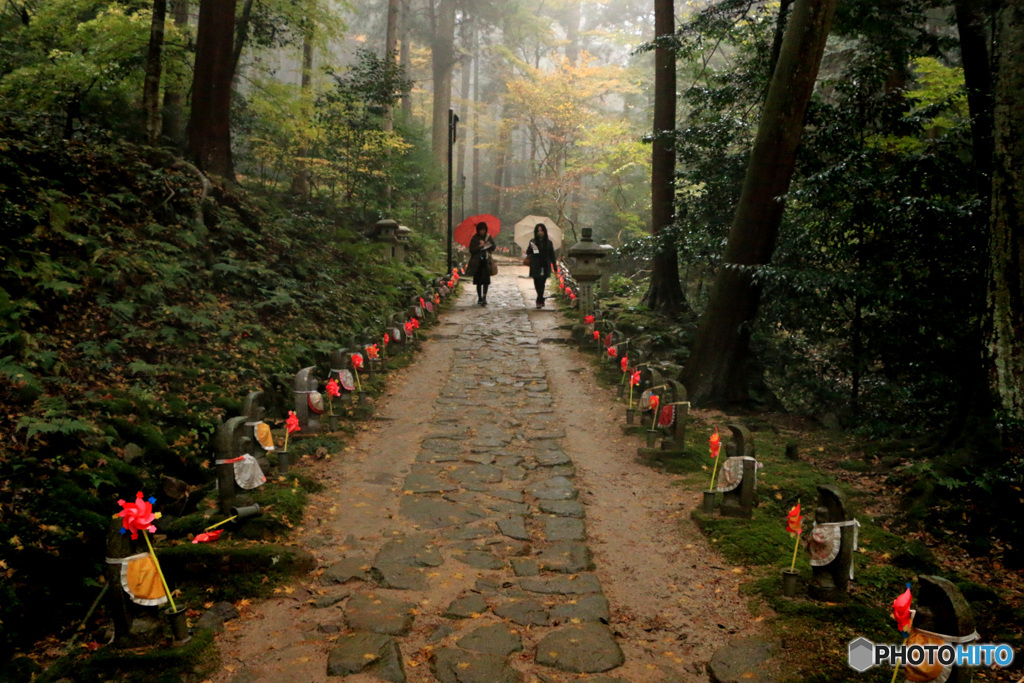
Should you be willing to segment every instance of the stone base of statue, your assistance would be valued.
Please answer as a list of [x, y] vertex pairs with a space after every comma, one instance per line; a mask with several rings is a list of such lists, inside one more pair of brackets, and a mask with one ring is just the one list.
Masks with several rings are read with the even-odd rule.
[[784, 596], [789, 597], [795, 597], [797, 590], [797, 584], [800, 573], [795, 570], [782, 570], [782, 591]]

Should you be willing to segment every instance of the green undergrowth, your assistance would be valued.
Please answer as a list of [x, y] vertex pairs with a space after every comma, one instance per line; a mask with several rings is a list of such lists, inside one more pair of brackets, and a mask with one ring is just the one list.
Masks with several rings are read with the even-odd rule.
[[[751, 519], [730, 518], [695, 510], [690, 515], [718, 551], [732, 564], [743, 567], [751, 577], [742, 590], [751, 597], [755, 614], [765, 604], [773, 611], [768, 628], [786, 644], [784, 657], [791, 672], [786, 680], [808, 683], [851, 679], [846, 657], [847, 643], [862, 635], [873, 642], [894, 642], [896, 635], [891, 615], [891, 603], [908, 581], [913, 583], [922, 574], [942, 575], [958, 585], [972, 606], [985, 641], [1013, 642], [1020, 637], [1009, 630], [1000, 631], [1000, 622], [1018, 617], [999, 597], [998, 592], [976, 584], [939, 565], [923, 542], [892, 533], [860, 510], [867, 494], [834, 479], [807, 460], [790, 460], [784, 456], [787, 438], [768, 429], [753, 433], [758, 461], [764, 464], [758, 479], [758, 504]], [[804, 518], [804, 529], [811, 528], [819, 485], [832, 485], [842, 491], [852, 514], [861, 522], [860, 551], [854, 555], [856, 578], [846, 599], [836, 604], [811, 601], [801, 589], [798, 598], [782, 597], [781, 570], [790, 568], [795, 540], [785, 531], [786, 515], [799, 500]], [[699, 472], [672, 470], [681, 474], [678, 485], [703, 490], [709, 486], [711, 472], [702, 468]], [[795, 557], [802, 587], [811, 580], [812, 573], [803, 544]], [[856, 680], [873, 681], [888, 680], [892, 673], [877, 669], [857, 676]], [[695, 441], [716, 426], [724, 433], [723, 424], [711, 424], [691, 429]], [[736, 418], [728, 421], [751, 425], [758, 421]], [[704, 443], [697, 448], [710, 466]]]
[[[753, 413], [740, 416], [708, 418], [689, 422], [685, 448], [675, 451], [638, 448], [638, 461], [677, 476], [676, 485], [696, 491], [708, 489], [713, 461], [708, 454], [708, 437], [716, 426], [723, 437], [722, 458], [729, 438], [728, 424], [739, 423], [751, 430], [759, 462], [763, 464], [758, 480], [758, 504], [750, 520], [692, 511], [690, 516], [724, 558], [750, 578], [740, 588], [749, 597], [752, 614], [766, 618], [770, 635], [782, 643], [781, 658], [786, 669], [783, 680], [804, 683], [821, 683], [850, 680], [889, 681], [893, 670], [878, 668], [856, 675], [847, 665], [847, 644], [861, 635], [875, 642], [894, 642], [898, 637], [893, 626], [891, 603], [909, 581], [915, 583], [919, 575], [930, 574], [946, 577], [958, 586], [972, 607], [983, 642], [1005, 642], [1018, 649], [1023, 645], [1019, 627], [1024, 613], [1006, 593], [940, 565], [931, 551], [915, 533], [898, 534], [862, 511], [877, 495], [838, 480], [817, 460], [832, 460], [837, 470], [858, 475], [886, 476], [870, 451], [844, 434], [818, 430], [799, 444], [768, 415]], [[836, 486], [845, 496], [849, 509], [861, 523], [859, 552], [854, 555], [856, 576], [847, 598], [837, 604], [811, 601], [803, 587], [798, 598], [783, 597], [781, 570], [790, 568], [795, 540], [785, 531], [786, 514], [799, 500], [804, 516], [804, 529], [811, 528], [820, 485]], [[653, 319], [640, 308], [623, 300], [619, 306], [602, 304], [627, 336], [643, 334]], [[598, 384], [614, 388], [621, 380], [621, 370], [603, 357], [592, 362]], [[639, 421], [631, 427], [624, 424], [627, 389], [622, 400], [622, 433], [635, 436], [638, 447], [646, 438], [646, 426]], [[802, 544], [795, 560], [802, 588], [812, 577], [806, 550]], [[787, 444], [800, 446], [799, 460], [786, 458]], [[883, 465], [887, 470], [901, 461], [894, 459]], [[657, 357], [680, 360], [672, 353]], [[979, 673], [975, 679], [984, 681], [986, 674]]]
[[[169, 501], [161, 494], [166, 476], [185, 482], [191, 492], [201, 492], [213, 482], [212, 439], [221, 420], [237, 413], [248, 391], [264, 390], [269, 411], [267, 420], [278, 431], [292, 398], [292, 375], [310, 364], [326, 377], [329, 352], [366, 327], [382, 329], [386, 316], [406, 309], [409, 297], [421, 292], [442, 262], [439, 250], [417, 231], [410, 246], [409, 266], [384, 261], [381, 248], [363, 237], [364, 226], [310, 204], [291, 204], [214, 183], [206, 199], [195, 171], [163, 151], [117, 143], [46, 145], [0, 125], [0, 352], [0, 431], [7, 436], [0, 445], [0, 662], [16, 647], [82, 619], [102, 575], [106, 530], [119, 498], [131, 498], [140, 490], [157, 498], [157, 511]], [[270, 514], [245, 526], [256, 537], [276, 536], [298, 521], [309, 487], [302, 484], [295, 493], [268, 486]], [[358, 404], [344, 417], [342, 433], [352, 430], [351, 422], [372, 416], [372, 407]], [[192, 509], [175, 522], [193, 534]], [[382, 378], [366, 382], [371, 397], [383, 390]]]
[[189, 642], [180, 647], [136, 650], [105, 648], [94, 653], [70, 656], [61, 660], [34, 680], [40, 683], [51, 683], [63, 680], [73, 680], [77, 683], [97, 683], [114, 680], [125, 683], [177, 683], [206, 680], [214, 671], [218, 661], [213, 647], [214, 633], [207, 630], [195, 634]]

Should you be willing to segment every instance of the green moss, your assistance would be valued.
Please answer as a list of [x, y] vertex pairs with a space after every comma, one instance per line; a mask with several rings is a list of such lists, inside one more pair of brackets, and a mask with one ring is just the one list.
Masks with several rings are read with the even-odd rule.
[[838, 466], [842, 469], [855, 472], [870, 472], [873, 468], [871, 464], [861, 459], [847, 459], [839, 462]]
[[77, 654], [63, 658], [48, 669], [37, 681], [47, 683], [68, 679], [83, 683], [117, 680], [126, 683], [177, 683], [185, 681], [198, 681], [212, 674], [216, 659], [211, 647], [214, 641], [212, 631], [200, 631], [182, 647], [159, 647], [143, 652], [122, 650], [114, 647], [106, 647], [88, 656]]

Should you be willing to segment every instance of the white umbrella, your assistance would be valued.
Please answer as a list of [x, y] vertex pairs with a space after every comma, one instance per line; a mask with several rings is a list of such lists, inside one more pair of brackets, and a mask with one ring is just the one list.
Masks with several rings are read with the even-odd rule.
[[517, 222], [514, 228], [514, 242], [518, 245], [525, 251], [534, 235], [534, 229], [537, 224], [544, 224], [546, 228], [549, 240], [551, 240], [554, 249], [559, 249], [562, 244], [563, 233], [561, 228], [556, 225], [549, 217], [529, 215]]

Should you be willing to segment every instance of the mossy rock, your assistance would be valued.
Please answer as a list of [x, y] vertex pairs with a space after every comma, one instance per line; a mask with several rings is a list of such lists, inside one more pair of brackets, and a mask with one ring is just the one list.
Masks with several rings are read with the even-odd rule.
[[72, 655], [59, 660], [40, 677], [35, 679], [39, 683], [52, 683], [62, 680], [73, 680], [77, 683], [88, 683], [115, 680], [125, 683], [177, 683], [190, 680], [201, 680], [209, 675], [217, 664], [210, 648], [214, 641], [212, 631], [200, 631], [181, 647], [157, 647], [145, 652], [130, 651], [112, 647], [106, 647], [91, 655]]
[[920, 541], [916, 540], [911, 540], [906, 542], [892, 559], [892, 563], [896, 566], [926, 574], [938, 573], [939, 569], [933, 552]]
[[839, 462], [838, 466], [842, 469], [855, 472], [870, 472], [874, 467], [869, 463], [861, 459], [847, 459]]
[[228, 577], [249, 574], [261, 577], [269, 573], [284, 574], [300, 574], [309, 572], [317, 567], [317, 560], [311, 553], [298, 547], [273, 544], [245, 545], [180, 543], [182, 544], [159, 549], [159, 556], [161, 564], [169, 578], [174, 577], [179, 580], [190, 577], [200, 577], [200, 582], [216, 582]]

